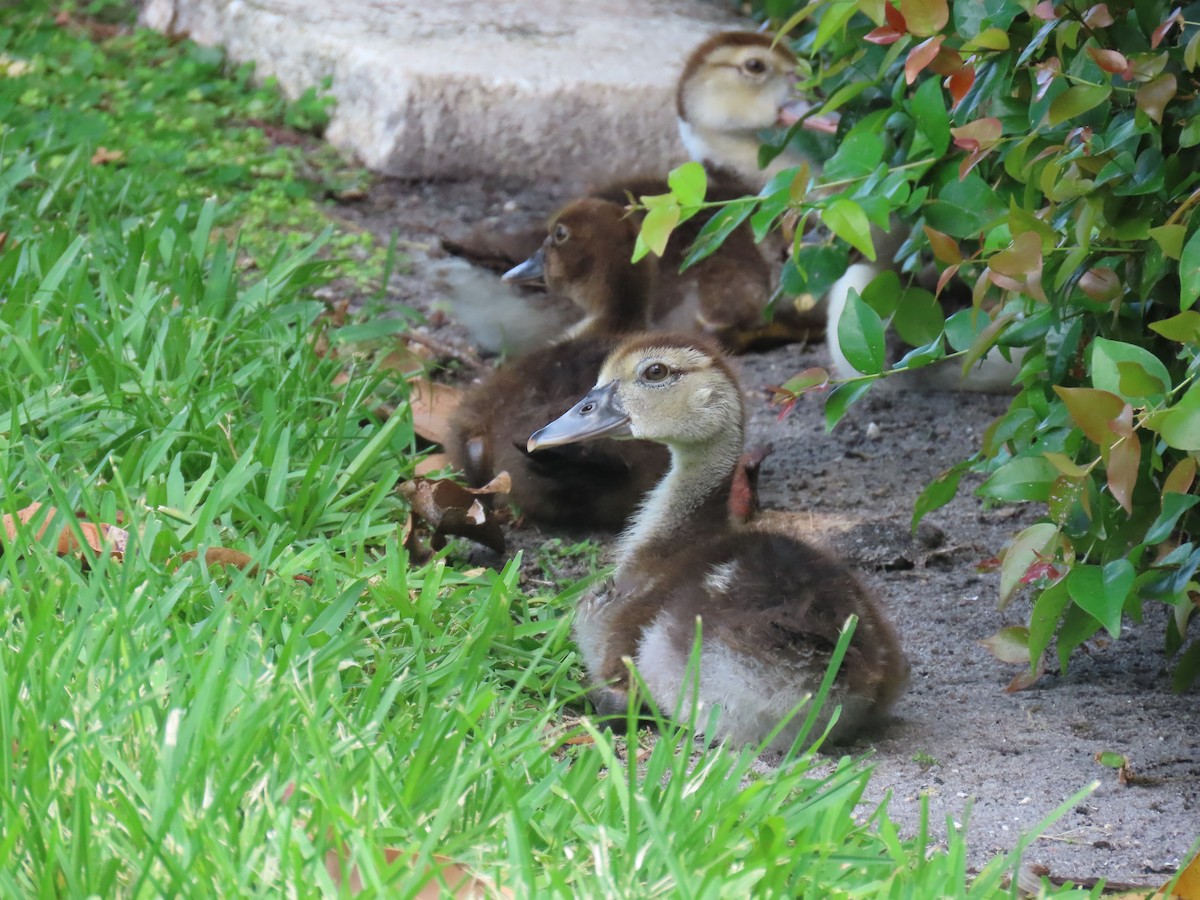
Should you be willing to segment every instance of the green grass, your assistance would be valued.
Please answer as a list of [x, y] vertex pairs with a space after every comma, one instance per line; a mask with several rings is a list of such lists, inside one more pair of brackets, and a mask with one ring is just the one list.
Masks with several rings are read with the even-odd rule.
[[[806, 753], [772, 774], [751, 776], [752, 754], [710, 748], [695, 758], [688, 730], [666, 725], [639, 768], [628, 763], [624, 741], [582, 724], [593, 742], [562, 746], [564, 714], [579, 706], [580, 682], [568, 620], [578, 589], [532, 597], [518, 589], [518, 562], [479, 575], [456, 570], [442, 558], [414, 567], [398, 543], [405, 510], [394, 488], [418, 458], [406, 406], [385, 421], [370, 412], [385, 382], [366, 366], [334, 389], [339, 364], [313, 350], [322, 307], [313, 293], [325, 280], [363, 270], [331, 259], [328, 248], [357, 246], [358, 236], [300, 234], [279, 244], [278, 233], [315, 218], [321, 192], [305, 181], [303, 159], [238, 122], [298, 115], [267, 89], [251, 87], [245, 68], [227, 74], [213, 52], [139, 33], [95, 43], [78, 29], [57, 27], [43, 5], [0, 11], [0, 54], [26, 72], [0, 78], [0, 291], [0, 490], [7, 515], [35, 501], [58, 507], [57, 522], [77, 531], [76, 511], [95, 521], [123, 521], [131, 536], [122, 561], [89, 551], [60, 558], [22, 528], [0, 561], [0, 896], [305, 896], [348, 892], [327, 873], [324, 854], [334, 849], [357, 864], [368, 889], [404, 898], [419, 890], [436, 855], [450, 857], [520, 896], [1015, 897], [1000, 881], [1016, 860], [1000, 858], [968, 880], [964, 839], [952, 828], [947, 851], [926, 855], [926, 832], [901, 839], [885, 814], [859, 805], [870, 770], [848, 758], [818, 778]], [[245, 551], [260, 566], [254, 574], [177, 562], [180, 552], [213, 545]], [[92, 164], [98, 146], [123, 151], [127, 165]]]

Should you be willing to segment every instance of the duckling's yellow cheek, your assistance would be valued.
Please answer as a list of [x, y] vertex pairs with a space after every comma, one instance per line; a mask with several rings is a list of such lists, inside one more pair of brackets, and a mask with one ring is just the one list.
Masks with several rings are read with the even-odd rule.
[[713, 395], [712, 388], [699, 388], [693, 395], [693, 403], [695, 408], [700, 409], [704, 409], [709, 406]]

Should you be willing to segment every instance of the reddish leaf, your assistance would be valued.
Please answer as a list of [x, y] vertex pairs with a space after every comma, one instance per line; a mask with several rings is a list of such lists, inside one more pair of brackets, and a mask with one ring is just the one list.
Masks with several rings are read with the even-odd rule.
[[869, 32], [863, 39], [868, 42], [880, 45], [889, 45], [899, 40], [904, 35], [900, 32], [895, 30], [887, 24], [876, 28]]
[[731, 520], [740, 523], [749, 523], [760, 510], [758, 487], [759, 475], [762, 463], [773, 451], [773, 444], [754, 446], [739, 457], [735, 470], [728, 500], [728, 509]]
[[1175, 96], [1177, 89], [1177, 82], [1174, 74], [1166, 73], [1159, 76], [1139, 87], [1136, 94], [1137, 107], [1157, 124], [1161, 124], [1164, 110], [1168, 102]]
[[812, 367], [789, 379], [782, 386], [774, 390], [795, 395], [800, 395], [811, 390], [819, 390], [828, 386], [829, 380], [829, 373], [822, 367]]
[[1114, 50], [1088, 46], [1086, 49], [1088, 53], [1101, 69], [1112, 74], [1120, 74], [1128, 81], [1132, 76], [1132, 67], [1127, 58], [1121, 53]]
[[1092, 7], [1085, 12], [1083, 18], [1084, 24], [1093, 29], [1109, 27], [1115, 22], [1106, 4], [1101, 3]]
[[1063, 573], [1051, 561], [1044, 558], [1040, 558], [1030, 565], [1019, 581], [1020, 585], [1029, 585], [1044, 580], [1055, 581], [1062, 577]]
[[952, 109], [956, 107], [965, 97], [975, 82], [976, 76], [974, 66], [967, 63], [946, 79], [945, 86], [952, 98]]
[[1020, 291], [1041, 300], [1045, 299], [1041, 286], [1041, 278], [1043, 262], [1041, 237], [1037, 232], [1029, 231], [1016, 236], [1009, 248], [993, 255], [988, 261], [992, 281], [1003, 289]]
[[910, 85], [914, 83], [917, 77], [936, 57], [944, 39], [943, 35], [936, 35], [915, 46], [908, 54], [904, 63], [906, 83]]
[[907, 25], [908, 31], [915, 35], [923, 37], [936, 34], [949, 22], [949, 9], [947, 0], [900, 0], [900, 10]]
[[891, 3], [885, 2], [884, 6], [885, 20], [888, 26], [902, 34], [907, 33], [908, 27], [904, 16], [899, 8]]
[[1089, 297], [1100, 302], [1110, 302], [1121, 294], [1121, 285], [1117, 273], [1111, 269], [1103, 267], [1097, 267], [1086, 271], [1079, 281], [1080, 289]]
[[980, 149], [990, 149], [997, 144], [1002, 134], [1003, 127], [1001, 121], [993, 116], [978, 119], [959, 127], [951, 128], [951, 133], [954, 138], [954, 145], [960, 149], [970, 152]]
[[959, 271], [959, 265], [952, 265], [943, 271], [939, 277], [935, 292], [935, 297], [939, 296], [946, 285]]
[[1107, 465], [1108, 486], [1112, 495], [1127, 514], [1133, 514], [1132, 495], [1136, 483], [1140, 459], [1140, 441], [1136, 434], [1132, 433], [1113, 444], [1109, 450]]
[[963, 59], [957, 51], [951, 48], [942, 46], [934, 59], [929, 66], [930, 70], [946, 78], [963, 68]]
[[1004, 690], [1005, 693], [1015, 693], [1033, 686], [1046, 672], [1044, 655], [1038, 661], [1032, 671], [1027, 668], [1018, 673]]
[[1195, 459], [1189, 456], [1180, 461], [1164, 479], [1162, 490], [1163, 495], [1173, 492], [1178, 493], [1187, 493], [1193, 485], [1197, 471], [1197, 463]]
[[1045, 21], [1050, 21], [1058, 18], [1060, 16], [1055, 9], [1052, 0], [1043, 0], [1034, 7], [1033, 14], [1037, 17]]
[[1120, 397], [1109, 392], [1091, 388], [1069, 388], [1055, 385], [1053, 388], [1063, 401], [1071, 417], [1088, 438], [1103, 448], [1110, 447], [1116, 438], [1108, 424], [1118, 417], [1126, 405]]
[[1182, 12], [1180, 8], [1175, 8], [1171, 13], [1153, 32], [1151, 38], [1151, 48], [1156, 49], [1164, 39], [1168, 33], [1173, 27], [1178, 26], [1182, 29], [1184, 22]]
[[952, 265], [961, 263], [964, 259], [955, 240], [948, 235], [925, 225], [924, 231], [929, 241], [935, 257], [939, 261]]

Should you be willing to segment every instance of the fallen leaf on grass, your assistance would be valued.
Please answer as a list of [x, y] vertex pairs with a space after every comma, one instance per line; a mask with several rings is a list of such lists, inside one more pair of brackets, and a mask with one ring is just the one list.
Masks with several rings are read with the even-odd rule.
[[[511, 891], [498, 889], [491, 881], [473, 874], [462, 865], [445, 856], [435, 855], [433, 861], [436, 869], [426, 867], [427, 879], [417, 892], [409, 895], [420, 900], [434, 900], [439, 897], [472, 898], [511, 897]], [[330, 877], [337, 886], [348, 890], [351, 896], [361, 893], [365, 887], [358, 867], [349, 860], [348, 849], [344, 845], [339, 849], [326, 851], [325, 866]], [[391, 848], [383, 848], [383, 855], [387, 864], [392, 865], [406, 856], [401, 851]], [[415, 854], [407, 857], [415, 863]]]
[[[123, 556], [128, 542], [128, 531], [113, 525], [80, 520], [79, 527], [89, 548], [96, 553], [107, 551], [119, 558]], [[3, 515], [3, 544], [7, 547], [18, 538], [18, 524], [27, 525], [43, 509], [43, 504], [35, 502], [16, 513], [15, 518], [11, 515]], [[64, 523], [54, 539], [57, 554], [63, 556], [73, 553], [81, 548], [73, 530]], [[51, 521], [57, 513], [57, 508], [49, 507], [34, 537], [36, 541], [42, 542]]]
[[[232, 566], [240, 570], [245, 571], [248, 576], [255, 577], [258, 573], [258, 565], [252, 565], [252, 558], [244, 552], [222, 547], [210, 547], [203, 550], [205, 566], [211, 568], [218, 566]], [[182, 553], [175, 559], [172, 568], [176, 568], [180, 565], [196, 559], [200, 556], [200, 551], [190, 550]], [[312, 585], [313, 581], [311, 577], [301, 574], [293, 576], [293, 580]], [[275, 574], [269, 570], [268, 574]]]
[[439, 444], [445, 445], [450, 435], [450, 420], [462, 397], [462, 392], [456, 388], [422, 379], [416, 379], [410, 382], [410, 392], [409, 401], [412, 412], [415, 433], [424, 439]]
[[103, 165], [123, 160], [125, 155], [122, 151], [116, 150], [111, 150], [100, 145], [92, 156], [90, 161], [92, 165]]
[[431, 544], [434, 550], [442, 549], [447, 535], [455, 535], [471, 539], [501, 553], [505, 549], [504, 535], [491, 511], [480, 500], [492, 495], [508, 493], [511, 488], [511, 480], [507, 472], [502, 472], [481, 488], [468, 488], [448, 479], [415, 478], [400, 485], [400, 491], [408, 500], [415, 514], [432, 529]]

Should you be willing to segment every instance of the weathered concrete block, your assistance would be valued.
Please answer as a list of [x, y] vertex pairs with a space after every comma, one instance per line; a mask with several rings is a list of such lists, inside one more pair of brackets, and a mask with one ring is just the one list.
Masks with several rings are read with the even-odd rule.
[[356, 154], [367, 167], [401, 177], [516, 177], [576, 184], [640, 172], [662, 172], [684, 158], [673, 120], [673, 85], [684, 55], [710, 32], [746, 24], [716, 5], [698, 0], [591, 0], [587, 3], [437, 0], [147, 0], [142, 22], [161, 31], [187, 34], [200, 43], [223, 46], [236, 61], [253, 60], [262, 76], [274, 76], [292, 97], [330, 77], [337, 108], [327, 134], [330, 141]]

